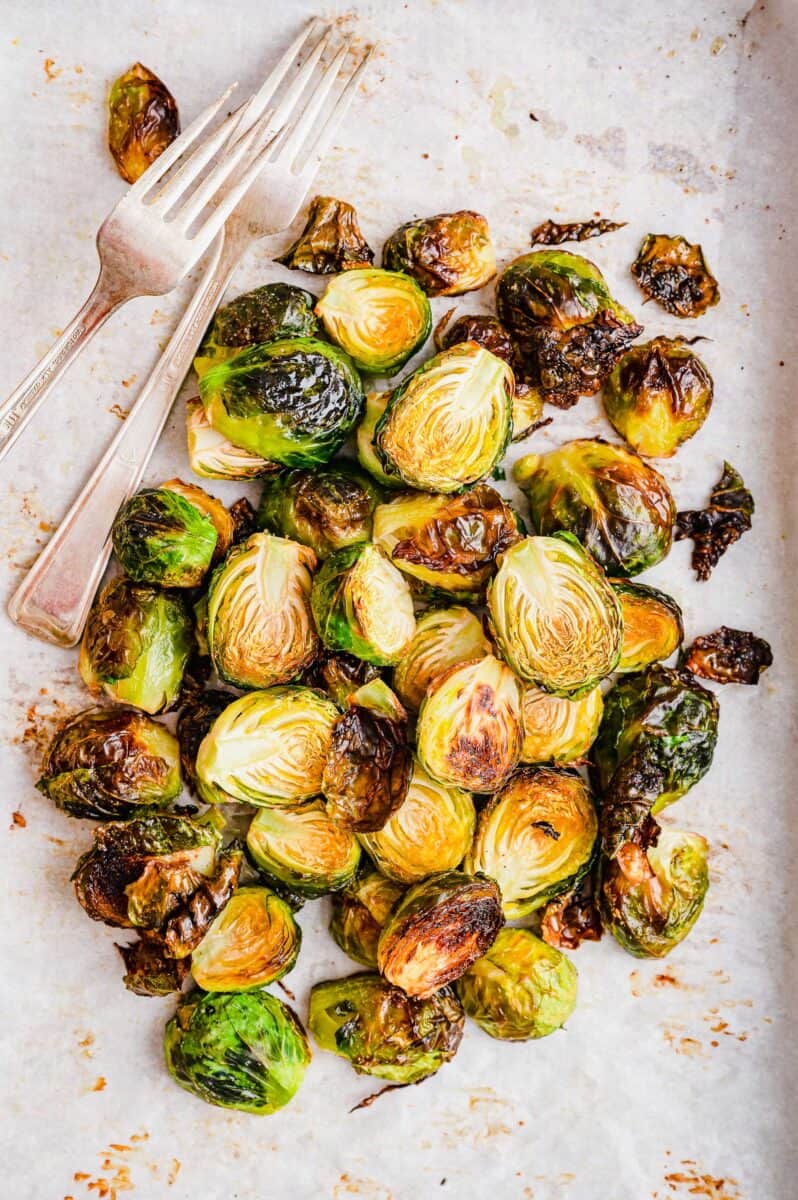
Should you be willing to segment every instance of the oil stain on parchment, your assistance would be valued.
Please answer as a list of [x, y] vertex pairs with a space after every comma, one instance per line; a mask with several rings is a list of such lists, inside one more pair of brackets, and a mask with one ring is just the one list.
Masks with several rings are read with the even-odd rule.
[[695, 1161], [690, 1159], [682, 1159], [678, 1170], [668, 1170], [663, 1179], [665, 1190], [659, 1190], [652, 1193], [652, 1200], [675, 1200], [679, 1197], [696, 1197], [700, 1200], [744, 1200], [737, 1181], [730, 1177], [715, 1177], [699, 1168]]
[[[148, 1132], [133, 1133], [124, 1143], [113, 1142], [98, 1153], [99, 1165], [92, 1170], [75, 1170], [72, 1181], [82, 1190], [64, 1196], [62, 1200], [76, 1200], [84, 1193], [95, 1200], [118, 1200], [123, 1194], [133, 1192], [145, 1171], [148, 1178], [163, 1179], [170, 1188], [175, 1182], [182, 1166], [178, 1158], [170, 1158], [167, 1163], [156, 1162], [147, 1156], [145, 1145], [149, 1138]], [[146, 1186], [142, 1190], [143, 1195], [147, 1195]]]
[[574, 138], [575, 143], [585, 148], [592, 156], [601, 158], [616, 168], [621, 169], [625, 168], [627, 150], [626, 131], [621, 127], [609, 127], [601, 135], [577, 134]]

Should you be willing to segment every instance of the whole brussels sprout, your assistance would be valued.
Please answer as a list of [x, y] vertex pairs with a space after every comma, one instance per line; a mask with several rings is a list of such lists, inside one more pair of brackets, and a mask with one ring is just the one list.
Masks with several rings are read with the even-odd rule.
[[356, 268], [344, 272], [331, 281], [317, 304], [315, 311], [329, 337], [347, 353], [356, 367], [365, 373], [381, 375], [394, 375], [425, 342], [431, 330], [431, 312], [429, 302], [423, 292], [413, 280], [406, 275], [376, 268]]
[[206, 637], [213, 665], [222, 679], [241, 688], [267, 687], [292, 680], [314, 660], [319, 644], [312, 618], [310, 602], [312, 575], [317, 560], [312, 550], [293, 541], [257, 532], [245, 542], [234, 547], [212, 575], [208, 589]]
[[595, 739], [603, 713], [603, 695], [598, 687], [574, 700], [553, 695], [531, 686], [525, 690], [523, 698], [523, 715], [524, 739], [520, 761], [535, 764], [549, 762], [565, 764], [584, 758]]
[[180, 1000], [175, 1014], [166, 1025], [164, 1046], [167, 1070], [179, 1085], [207, 1103], [261, 1115], [270, 1114], [287, 1105], [299, 1088], [311, 1058], [311, 1053], [305, 1032], [296, 1014], [285, 1004], [263, 989], [245, 993], [191, 993]]
[[312, 548], [321, 560], [338, 549], [371, 540], [373, 514], [381, 499], [380, 491], [368, 475], [346, 464], [337, 463], [314, 469], [299, 469], [273, 476], [265, 482], [257, 516], [258, 528], [292, 539]]
[[647, 585], [624, 580], [612, 580], [612, 585], [620, 601], [623, 613], [623, 638], [621, 656], [616, 668], [619, 673], [638, 672], [655, 662], [667, 659], [677, 650], [682, 641], [684, 632], [681, 609], [674, 599], [665, 593]]
[[75, 714], [59, 730], [47, 750], [37, 788], [70, 816], [103, 820], [135, 816], [152, 809], [167, 808], [181, 793], [181, 777], [179, 747], [176, 739], [167, 729], [144, 714], [135, 710], [93, 708]]
[[375, 427], [374, 444], [384, 470], [414, 489], [448, 494], [464, 489], [490, 473], [503, 456], [511, 435], [511, 414], [515, 386], [512, 368], [474, 342], [464, 342], [429, 359], [391, 392], [387, 407]]
[[356, 211], [352, 205], [331, 197], [317, 196], [311, 201], [306, 224], [299, 238], [281, 255], [275, 260], [293, 269], [316, 274], [328, 274], [370, 265], [374, 258], [374, 253], [366, 242], [360, 229]]
[[479, 484], [458, 495], [435, 495], [417, 492], [405, 493], [388, 503], [379, 505], [374, 512], [373, 538], [400, 570], [430, 589], [459, 598], [478, 598], [495, 569], [496, 559], [505, 550], [521, 538], [519, 517], [494, 488], [486, 484]]
[[448, 608], [431, 609], [418, 618], [415, 632], [401, 660], [394, 669], [393, 678], [394, 688], [404, 704], [413, 711], [418, 711], [433, 681], [456, 664], [485, 657], [492, 652], [478, 617], [465, 607], [453, 606]]
[[[167, 587], [195, 587], [201, 583], [214, 559], [220, 539], [217, 522], [224, 528], [226, 544], [221, 545], [221, 554], [225, 553], [232, 541], [232, 520], [223, 505], [198, 488], [175, 481], [179, 488], [167, 483], [158, 488], [142, 489], [123, 504], [116, 516], [112, 529], [114, 551], [125, 573], [136, 582]], [[211, 505], [218, 509], [215, 522], [211, 514]]]
[[407, 581], [380, 548], [370, 542], [345, 548], [334, 553], [324, 562], [313, 583], [311, 603], [316, 626], [323, 643], [329, 650], [346, 652], [378, 666], [391, 664], [400, 659], [415, 630], [415, 619], [412, 597]]
[[206, 992], [240, 992], [262, 987], [281, 978], [292, 969], [298, 956], [301, 943], [301, 932], [287, 903], [265, 887], [251, 886], [238, 889], [215, 919], [192, 955], [191, 972], [196, 984]]
[[546, 944], [526, 928], [505, 928], [500, 930], [492, 946], [457, 982], [456, 990], [466, 1012], [490, 1037], [511, 1041], [524, 1041], [549, 1035], [562, 1027], [575, 1008], [577, 992], [577, 972], [570, 960], [557, 949]]
[[454, 1056], [462, 1038], [464, 1019], [462, 1007], [450, 988], [445, 988], [426, 999], [413, 998], [377, 974], [360, 973], [347, 978], [319, 983], [311, 989], [309, 1005], [309, 1028], [320, 1048], [348, 1059], [357, 1073], [372, 1075], [402, 1085], [417, 1083], [433, 1074]]
[[259, 870], [300, 896], [314, 898], [343, 888], [356, 876], [362, 852], [355, 835], [328, 815], [321, 799], [298, 806], [262, 808], [251, 823], [246, 841], [251, 860]]
[[193, 795], [200, 795], [196, 770], [196, 760], [200, 745], [218, 717], [236, 698], [233, 693], [219, 689], [209, 689], [189, 696], [181, 709], [177, 723], [177, 735], [180, 751], [180, 759], [184, 781]]
[[408, 793], [403, 803], [379, 832], [360, 835], [360, 842], [381, 873], [394, 882], [401, 884], [413, 884], [437, 873], [444, 872], [459, 866], [471, 844], [476, 822], [474, 803], [469, 792], [444, 785], [435, 780], [416, 762], [413, 766]]
[[378, 668], [352, 655], [322, 651], [315, 661], [302, 677], [302, 683], [327, 693], [341, 709], [346, 708], [350, 698], [357, 690], [373, 680], [380, 679], [380, 673]]
[[598, 833], [598, 818], [589, 793], [581, 777], [574, 770], [527, 766], [521, 768], [480, 813], [473, 844], [465, 863], [465, 870], [484, 873], [495, 879], [501, 891], [504, 913], [507, 919], [523, 918], [552, 898], [569, 890], [589, 869]]
[[497, 573], [488, 585], [487, 601], [492, 632], [502, 656], [524, 682], [533, 684], [550, 693], [574, 699], [591, 691], [616, 667], [620, 655], [622, 635], [622, 608], [602, 570], [571, 534], [561, 533], [548, 537], [527, 537], [503, 553]]
[[428, 295], [457, 295], [483, 287], [496, 274], [496, 261], [487, 221], [481, 214], [466, 209], [450, 214], [443, 214], [402, 224], [386, 241], [383, 248], [383, 266], [392, 270], [403, 271], [415, 278]]
[[387, 918], [402, 894], [403, 888], [385, 877], [377, 871], [371, 870], [332, 895], [332, 914], [328, 931], [341, 949], [358, 963], [377, 969], [377, 946], [381, 930]]
[[194, 647], [193, 627], [189, 609], [180, 595], [119, 578], [110, 582], [96, 597], [89, 613], [80, 648], [79, 670], [84, 683], [95, 694], [101, 691], [120, 703], [127, 703], [152, 715], [171, 708], [178, 696], [185, 668]]
[[664, 478], [629, 449], [597, 439], [576, 439], [545, 455], [529, 455], [519, 459], [514, 468], [515, 479], [528, 497], [533, 525], [539, 534], [549, 534], [563, 529], [575, 535], [597, 562], [610, 573], [627, 576], [635, 575], [661, 561], [670, 551], [676, 511], [674, 500]]
[[312, 689], [296, 685], [285, 685], [246, 694], [230, 703], [217, 718], [200, 745], [196, 761], [198, 789], [203, 799], [210, 803], [234, 800], [257, 805], [282, 805], [295, 803], [318, 795], [338, 711], [333, 702]]
[[197, 397], [187, 400], [186, 422], [187, 438], [187, 451], [190, 467], [197, 476], [208, 478], [247, 481], [279, 469], [279, 464], [269, 463], [249, 451], [234, 445], [229, 441], [210, 424], [201, 401]]
[[433, 680], [422, 703], [417, 724], [417, 752], [419, 760], [428, 772], [444, 783], [480, 793], [493, 792], [507, 780], [519, 762], [523, 741], [521, 685], [508, 667], [490, 654], [475, 661], [458, 664]]
[[391, 393], [387, 392], [371, 392], [367, 394], [364, 415], [356, 430], [356, 447], [358, 460], [361, 466], [379, 484], [384, 488], [393, 489], [404, 489], [405, 485], [403, 480], [394, 475], [387, 474], [376, 451], [374, 438], [376, 427], [386, 408]]
[[134, 183], [180, 134], [180, 121], [176, 101], [164, 83], [142, 63], [137, 62], [114, 82], [108, 97], [108, 146], [120, 174], [128, 183]]
[[232, 358], [242, 349], [270, 342], [294, 338], [314, 338], [318, 332], [318, 322], [313, 311], [316, 299], [313, 294], [292, 284], [275, 282], [245, 293], [218, 309], [194, 359], [194, 369], [201, 378], [209, 369]]
[[705, 365], [684, 339], [659, 337], [650, 342], [631, 348], [614, 368], [604, 388], [603, 397], [606, 414], [614, 428], [635, 451], [648, 457], [669, 457], [701, 428], [709, 413], [713, 398], [713, 380]]
[[208, 370], [199, 380], [200, 395], [211, 424], [228, 440], [266, 460], [297, 467], [313, 466], [331, 459], [361, 415], [363, 400], [361, 382], [348, 356], [336, 347], [310, 337], [278, 340], [245, 349]]
[[384, 977], [404, 990], [408, 995], [426, 998], [459, 977], [490, 947], [503, 923], [500, 892], [495, 882], [483, 875], [474, 876], [455, 870], [433, 876], [411, 887], [398, 902], [383, 925], [378, 944], [378, 966]]

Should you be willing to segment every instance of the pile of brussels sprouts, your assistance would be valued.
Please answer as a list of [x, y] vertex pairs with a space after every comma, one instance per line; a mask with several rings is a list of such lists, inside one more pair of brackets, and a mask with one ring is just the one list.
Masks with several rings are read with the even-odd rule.
[[[707, 773], [717, 738], [718, 700], [686, 667], [664, 667], [684, 639], [680, 609], [674, 598], [630, 579], [669, 553], [677, 511], [665, 479], [637, 453], [667, 454], [698, 429], [711, 403], [712, 378], [686, 343], [664, 339], [628, 349], [642, 329], [612, 297], [598, 269], [581, 256], [544, 247], [510, 263], [497, 280], [497, 316], [446, 317], [436, 333], [438, 351], [389, 388], [364, 394], [364, 378], [395, 375], [432, 331], [429, 295], [454, 295], [483, 286], [497, 269], [486, 221], [468, 211], [414, 222], [393, 233], [377, 269], [350, 205], [318, 197], [303, 235], [284, 258], [292, 267], [334, 274], [320, 299], [289, 283], [267, 283], [220, 309], [198, 352], [199, 399], [188, 403], [190, 466], [202, 479], [263, 479], [258, 512], [239, 502], [230, 511], [197, 485], [174, 480], [140, 491], [120, 509], [112, 532], [119, 572], [95, 599], [81, 645], [79, 671], [92, 693], [112, 701], [72, 716], [50, 746], [38, 786], [66, 813], [100, 822], [73, 875], [77, 899], [91, 918], [138, 935], [122, 949], [127, 987], [142, 995], [179, 995], [165, 1034], [166, 1063], [179, 1084], [210, 1103], [257, 1113], [272, 1113], [295, 1095], [312, 1054], [300, 1017], [268, 988], [292, 970], [302, 947], [297, 910], [316, 897], [331, 896], [330, 934], [361, 970], [313, 986], [306, 1023], [317, 1045], [394, 1086], [420, 1082], [453, 1058], [468, 1016], [493, 1038], [523, 1041], [558, 1031], [575, 1008], [577, 969], [563, 952], [608, 930], [634, 956], [664, 956], [686, 936], [699, 916], [708, 886], [706, 841], [655, 819]], [[510, 441], [536, 426], [545, 401], [560, 406], [603, 386], [610, 420], [630, 446], [583, 438], [519, 460], [515, 476], [529, 500], [532, 528], [490, 484]], [[693, 663], [730, 659], [738, 631], [726, 631], [722, 647], [694, 654]], [[176, 733], [153, 717], [179, 709]], [[175, 807], [185, 787], [197, 803]]]

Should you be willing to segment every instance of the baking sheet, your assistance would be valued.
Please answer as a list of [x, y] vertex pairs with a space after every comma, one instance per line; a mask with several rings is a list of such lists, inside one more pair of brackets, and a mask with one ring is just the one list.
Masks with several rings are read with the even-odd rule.
[[[527, 248], [529, 229], [544, 218], [583, 219], [595, 211], [630, 224], [583, 248], [604, 270], [617, 297], [643, 316], [647, 335], [685, 333], [685, 327], [642, 300], [627, 270], [645, 231], [681, 233], [702, 243], [721, 284], [723, 302], [687, 331], [711, 338], [700, 348], [716, 379], [716, 403], [706, 427], [664, 469], [681, 508], [703, 504], [725, 456], [741, 470], [757, 501], [755, 525], [702, 586], [693, 582], [686, 542], [645, 579], [672, 591], [684, 606], [688, 638], [727, 622], [769, 637], [777, 659], [758, 689], [726, 689], [721, 698], [720, 740], [712, 771], [666, 819], [705, 834], [712, 846], [712, 884], [704, 914], [688, 941], [663, 963], [636, 962], [609, 940], [579, 949], [580, 1002], [566, 1031], [537, 1043], [503, 1046], [470, 1025], [457, 1058], [433, 1079], [350, 1115], [348, 1109], [374, 1088], [341, 1061], [318, 1051], [295, 1103], [272, 1118], [257, 1118], [206, 1107], [172, 1084], [161, 1063], [160, 1038], [173, 1002], [135, 998], [122, 988], [113, 931], [85, 920], [67, 880], [92, 827], [63, 817], [33, 790], [38, 756], [58, 717], [86, 703], [71, 653], [26, 638], [2, 616], [2, 969], [0, 973], [3, 1193], [21, 1200], [98, 1197], [371, 1200], [496, 1197], [502, 1200], [638, 1200], [696, 1196], [714, 1200], [790, 1200], [795, 1194], [795, 922], [790, 911], [796, 876], [793, 510], [796, 272], [794, 122], [798, 10], [793, 2], [571, 0], [568, 5], [502, 0], [385, 1], [353, 9], [319, 6], [382, 45], [376, 65], [319, 178], [318, 189], [353, 201], [373, 245], [410, 216], [468, 206], [488, 215], [502, 262]], [[104, 98], [109, 81], [139, 58], [167, 80], [187, 119], [234, 77], [251, 87], [315, 6], [293, 0], [27, 2], [3, 0], [1, 45], [5, 119], [0, 128], [0, 267], [5, 333], [0, 392], [7, 393], [52, 339], [94, 280], [93, 232], [122, 189], [103, 147]], [[0, 469], [4, 603], [65, 510], [148, 373], [181, 308], [178, 296], [134, 302], [113, 318]], [[311, 983], [352, 969], [325, 933], [326, 901], [302, 910], [303, 955], [288, 981], [303, 1015]], [[586, 399], [520, 448], [547, 449], [574, 436], [608, 432], [597, 401]], [[188, 473], [179, 405], [146, 478]], [[234, 290], [290, 275], [270, 261], [289, 236], [259, 244], [240, 270]], [[488, 305], [488, 294], [460, 301], [461, 312]], [[214, 488], [230, 500], [246, 487]]]

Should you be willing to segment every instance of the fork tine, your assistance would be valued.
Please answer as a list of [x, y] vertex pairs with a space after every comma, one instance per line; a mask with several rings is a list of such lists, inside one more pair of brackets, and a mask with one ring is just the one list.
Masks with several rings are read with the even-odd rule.
[[[265, 110], [290, 67], [306, 44], [321, 25], [319, 17], [314, 17], [281, 58], [261, 86], [238, 111], [239, 117], [239, 126], [234, 132], [240, 135], [246, 133]], [[323, 36], [330, 34], [332, 27], [328, 24], [323, 31]]]
[[353, 100], [360, 82], [377, 47], [376, 43], [367, 48], [360, 62], [347, 81], [339, 94], [328, 118], [306, 150], [306, 158], [302, 170], [306, 170], [310, 167], [315, 170], [326, 152]]
[[328, 26], [324, 34], [304, 63], [289, 86], [273, 114], [274, 131], [282, 130], [293, 113], [298, 101], [311, 78], [319, 61], [330, 42], [332, 34], [332, 27]]
[[[259, 151], [236, 184], [225, 193], [222, 200], [190, 240], [195, 245], [200, 244], [209, 245], [230, 215], [249, 189], [272, 153], [274, 144], [281, 132], [279, 128], [267, 143]], [[254, 129], [250, 134], [258, 134]]]
[[213, 133], [208, 136], [168, 180], [149, 203], [152, 208], [164, 216], [171, 210], [215, 155], [228, 141], [232, 142], [232, 135], [236, 124], [235, 113], [228, 116]]
[[341, 48], [326, 69], [292, 128], [288, 129], [274, 160], [288, 167], [302, 144], [317, 118], [334, 84], [349, 48], [348, 40]]

